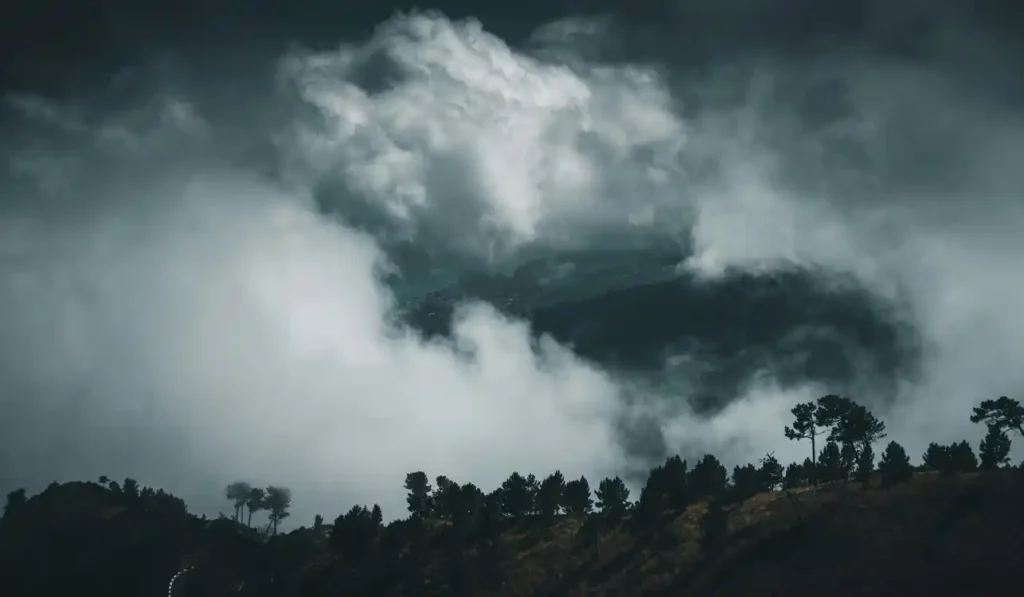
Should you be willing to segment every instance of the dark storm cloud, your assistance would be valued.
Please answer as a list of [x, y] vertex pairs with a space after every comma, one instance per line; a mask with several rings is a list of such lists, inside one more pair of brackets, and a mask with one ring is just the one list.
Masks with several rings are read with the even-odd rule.
[[[685, 272], [665, 281], [642, 284], [536, 306], [519, 304], [543, 298], [544, 288], [531, 279], [505, 283], [512, 288], [475, 294], [458, 283], [450, 289], [451, 298], [439, 292], [415, 304], [408, 320], [426, 333], [447, 333], [455, 304], [469, 297], [492, 301], [512, 314], [529, 319], [536, 334], [550, 334], [582, 356], [627, 373], [671, 373], [673, 356], [697, 355], [702, 369], [683, 372], [696, 386], [686, 398], [701, 412], [714, 412], [739, 395], [754, 376], [768, 370], [782, 386], [816, 383], [847, 392], [861, 385], [881, 394], [867, 397], [870, 403], [883, 404], [894, 397], [900, 382], [915, 379], [922, 354], [916, 331], [907, 323], [905, 308], [876, 296], [852, 280], [845, 284], [831, 280], [829, 272], [795, 270], [756, 274], [736, 270], [721, 279], [703, 280]], [[637, 254], [635, 268], [646, 267], [650, 254]], [[501, 282], [489, 280], [494, 287]]]

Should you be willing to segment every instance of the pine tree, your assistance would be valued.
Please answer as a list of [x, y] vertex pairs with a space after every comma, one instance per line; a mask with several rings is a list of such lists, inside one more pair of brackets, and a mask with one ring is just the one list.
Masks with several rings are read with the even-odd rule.
[[922, 458], [923, 464], [926, 468], [947, 473], [952, 472], [950, 465], [950, 456], [948, 447], [932, 442], [928, 446]]
[[663, 476], [662, 489], [667, 501], [667, 508], [676, 511], [681, 511], [687, 508], [693, 501], [693, 492], [688, 482], [688, 462], [675, 455], [667, 458], [663, 466]]
[[1010, 439], [1006, 432], [998, 425], [990, 424], [988, 427], [988, 432], [985, 437], [981, 442], [979, 451], [980, 457], [980, 468], [984, 470], [989, 470], [1001, 467], [1008, 464], [1011, 445]]
[[960, 442], [952, 444], [948, 446], [949, 462], [949, 467], [955, 471], [968, 472], [976, 470], [979, 464], [976, 456], [970, 445], [965, 439]]
[[984, 400], [974, 409], [970, 419], [973, 423], [985, 422], [987, 426], [995, 426], [1004, 432], [1012, 430], [1024, 437], [1024, 408], [1018, 400], [1003, 396], [995, 400]]
[[623, 516], [628, 508], [630, 491], [626, 486], [622, 479], [617, 476], [616, 477], [603, 479], [600, 483], [596, 493], [597, 501], [597, 505], [603, 514], [604, 512], [610, 520], [617, 520]]
[[[242, 481], [237, 481], [228, 485], [225, 490], [225, 497], [229, 500], [233, 502], [235, 513], [233, 518], [236, 522], [240, 522], [242, 512], [252, 488], [250, 484]], [[115, 485], [112, 481], [111, 486]]]
[[822, 424], [820, 420], [823, 413], [819, 407], [813, 401], [796, 405], [791, 412], [794, 417], [792, 427], [788, 426], [784, 427], [784, 435], [791, 440], [798, 440], [809, 439], [811, 446], [811, 459], [812, 466], [809, 472], [811, 476], [810, 482], [816, 488], [818, 483], [816, 466], [817, 458], [817, 439], [821, 433], [820, 428]]
[[910, 464], [909, 458], [904, 448], [895, 441], [891, 441], [887, 446], [878, 465], [878, 469], [881, 474], [883, 486], [888, 487], [909, 480], [912, 476], [913, 470]]
[[840, 456], [840, 465], [838, 473], [838, 480], [846, 481], [851, 477], [857, 466], [858, 454], [857, 450], [852, 442], [844, 442], [841, 449]]
[[711, 498], [719, 496], [725, 491], [728, 481], [728, 471], [714, 455], [706, 454], [693, 468], [689, 474], [689, 485], [696, 495], [705, 498]]
[[407, 506], [412, 518], [419, 519], [423, 519], [430, 515], [431, 507], [431, 487], [429, 483], [429, 479], [424, 471], [415, 471], [407, 474], [404, 485], [404, 488], [408, 491], [407, 500]]
[[818, 464], [818, 471], [817, 478], [823, 482], [831, 482], [839, 480], [842, 474], [842, 470], [841, 453], [838, 445], [833, 439], [826, 442], [821, 452]]
[[779, 487], [783, 482], [785, 472], [783, 467], [773, 454], [767, 454], [760, 462], [760, 466], [758, 470], [759, 491], [772, 491]]
[[549, 521], [557, 515], [563, 506], [563, 499], [565, 488], [565, 481], [561, 471], [555, 471], [541, 482], [537, 495], [537, 508], [539, 513], [543, 519]]
[[741, 501], [753, 496], [759, 491], [759, 481], [757, 468], [751, 464], [734, 467], [732, 475], [732, 485], [729, 492], [732, 499], [737, 501]]
[[865, 484], [869, 482], [871, 474], [874, 472], [874, 463], [875, 457], [872, 446], [867, 443], [861, 450], [857, 460], [857, 465], [855, 473], [855, 480]]
[[264, 507], [269, 513], [269, 518], [272, 525], [274, 535], [276, 535], [279, 523], [290, 515], [289, 510], [292, 498], [290, 489], [286, 487], [276, 486], [268, 486], [265, 490], [265, 497], [263, 503]]
[[786, 468], [784, 480], [784, 489], [793, 489], [802, 487], [808, 484], [802, 465], [794, 462], [788, 465]]
[[568, 514], [580, 515], [589, 513], [593, 505], [589, 483], [584, 476], [579, 479], [570, 481], [566, 485], [564, 496], [564, 504]]
[[533, 510], [534, 495], [530, 480], [517, 472], [513, 472], [502, 484], [502, 512], [511, 518], [521, 518]]
[[27, 502], [26, 491], [23, 487], [7, 493], [6, 504], [4, 510], [3, 519], [10, 520], [17, 516]]
[[248, 515], [246, 524], [251, 527], [251, 520], [253, 513], [266, 509], [265, 504], [266, 497], [264, 488], [255, 487], [250, 490], [245, 502], [245, 505], [248, 509]]

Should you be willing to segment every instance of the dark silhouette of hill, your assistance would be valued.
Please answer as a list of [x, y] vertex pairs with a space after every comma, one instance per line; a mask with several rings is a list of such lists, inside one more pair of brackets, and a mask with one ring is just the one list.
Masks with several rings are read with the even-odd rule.
[[353, 506], [327, 525], [319, 514], [311, 526], [277, 534], [278, 523], [287, 517], [292, 494], [284, 487], [255, 488], [241, 481], [229, 484], [224, 492], [235, 512], [212, 521], [190, 514], [182, 500], [131, 480], [55, 484], [29, 499], [23, 489], [9, 493], [0, 527], [0, 588], [10, 597], [68, 594], [206, 596], [516, 596], [808, 595], [1001, 594], [1020, 583], [1018, 566], [1024, 550], [1024, 468], [1008, 466], [1009, 432], [1024, 436], [1024, 407], [1008, 397], [982, 401], [970, 418], [989, 427], [976, 455], [968, 442], [929, 446], [916, 472], [903, 446], [890, 440], [876, 466], [872, 444], [885, 437], [885, 424], [851, 399], [832, 395], [796, 407], [785, 437], [815, 445], [808, 460], [783, 467], [772, 455], [729, 471], [711, 454], [690, 464], [675, 455], [652, 469], [637, 500], [619, 477], [600, 480], [594, 491], [585, 477], [567, 480], [558, 471], [543, 479], [515, 472], [491, 493], [438, 475], [434, 483], [420, 470], [405, 478], [409, 516], [385, 525], [379, 507]]

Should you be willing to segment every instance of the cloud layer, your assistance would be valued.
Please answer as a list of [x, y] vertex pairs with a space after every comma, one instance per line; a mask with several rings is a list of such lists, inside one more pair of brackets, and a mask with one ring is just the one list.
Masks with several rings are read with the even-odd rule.
[[[297, 522], [342, 511], [355, 502], [380, 502], [390, 517], [402, 513], [402, 476], [416, 469], [492, 487], [512, 470], [598, 477], [634, 469], [667, 448], [691, 455], [713, 448], [731, 463], [776, 449], [782, 458], [802, 459], [804, 447], [784, 441], [780, 431], [792, 403], [830, 391], [818, 382], [780, 379], [767, 359], [709, 422], [692, 413], [684, 382], [703, 365], [699, 351], [672, 355], [684, 376], [679, 384], [640, 383], [585, 359], [486, 303], [461, 304], [448, 337], [423, 339], [397, 315], [403, 296], [437, 289], [465, 270], [512, 268], [534, 254], [671, 243], [688, 255], [679, 270], [710, 285], [741, 272], [783, 280], [796, 269], [842, 301], [844, 284], [873, 297], [872, 309], [912, 330], [922, 340], [919, 366], [884, 389], [868, 374], [858, 397], [879, 407], [894, 436], [918, 454], [927, 442], [979, 436], [966, 421], [970, 403], [1003, 394], [1019, 395], [1024, 379], [1015, 363], [1024, 344], [1020, 317], [1024, 177], [1011, 159], [1024, 144], [1021, 116], [952, 74], [910, 63], [834, 53], [801, 61], [755, 60], [695, 73], [661, 62], [602, 60], [608, 38], [631, 44], [628, 30], [561, 24], [532, 39], [537, 53], [518, 52], [474, 22], [452, 22], [436, 14], [411, 14], [383, 22], [367, 41], [325, 52], [293, 51], [280, 61], [269, 113], [237, 127], [254, 109], [230, 117], [202, 105], [202, 89], [155, 88], [123, 110], [89, 97], [60, 103], [30, 94], [7, 97], [5, 109], [20, 120], [3, 148], [8, 167], [0, 210], [0, 464], [4, 486], [41, 485], [53, 479], [130, 475], [181, 493], [200, 509], [216, 511], [221, 486], [236, 478], [293, 487]], [[657, 438], [646, 453], [637, 446], [647, 436]]]

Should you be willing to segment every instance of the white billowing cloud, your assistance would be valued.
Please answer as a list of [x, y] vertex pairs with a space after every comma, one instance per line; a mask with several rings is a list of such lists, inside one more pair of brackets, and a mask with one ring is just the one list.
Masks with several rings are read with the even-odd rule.
[[303, 98], [320, 109], [328, 126], [305, 129], [299, 148], [322, 174], [338, 174], [355, 192], [404, 225], [409, 235], [426, 228], [431, 236], [462, 244], [457, 248], [486, 256], [544, 237], [544, 242], [557, 242], [558, 235], [582, 236], [581, 228], [628, 220], [648, 222], [653, 207], [670, 200], [678, 204], [678, 153], [685, 139], [683, 128], [671, 109], [671, 97], [652, 71], [636, 68], [584, 67], [573, 69], [517, 54], [475, 22], [455, 23], [425, 15], [412, 15], [383, 23], [364, 46], [343, 46], [335, 52], [291, 57], [284, 69], [300, 87]]
[[765, 376], [758, 376], [742, 396], [738, 396], [711, 420], [702, 420], [686, 414], [678, 415], [665, 425], [666, 442], [670, 445], [685, 446], [693, 450], [703, 446], [714, 446], [716, 456], [725, 463], [731, 464], [755, 462], [770, 452], [782, 463], [799, 462], [810, 455], [810, 446], [782, 439], [784, 426], [792, 424], [791, 410], [794, 404], [811, 400], [828, 393], [827, 389], [812, 384], [793, 390], [781, 390], [773, 380]]
[[[16, 256], [25, 266], [18, 276], [5, 276], [0, 299], [4, 312], [19, 315], [5, 324], [9, 338], [29, 341], [14, 358], [13, 377], [31, 392], [15, 398], [15, 409], [35, 410], [41, 424], [57, 427], [42, 411], [78, 409], [77, 432], [103, 445], [103, 435], [127, 429], [145, 449], [165, 450], [186, 469], [220, 480], [237, 476], [294, 486], [300, 511], [342, 507], [332, 500], [378, 500], [398, 515], [404, 473], [421, 469], [494, 487], [511, 470], [538, 471], [559, 467], [572, 474], [605, 474], [618, 468], [623, 457], [611, 432], [619, 399], [612, 380], [549, 341], [532, 347], [525, 324], [505, 320], [486, 306], [467, 306], [456, 325], [454, 344], [426, 343], [390, 321], [388, 296], [375, 277], [382, 260], [371, 239], [320, 218], [301, 200], [239, 174], [213, 170], [191, 180], [176, 176], [166, 185], [152, 186], [143, 206], [95, 210], [87, 220], [60, 227], [41, 221], [32, 225], [32, 239]], [[5, 470], [22, 471], [22, 463], [37, 466], [50, 457], [65, 461], [57, 468], [95, 474], [150, 474], [152, 462], [143, 456], [137, 472], [122, 459], [100, 460], [92, 443], [62, 455], [47, 451], [56, 447], [37, 436]], [[147, 446], [152, 426], [173, 430], [175, 438], [161, 446]], [[303, 489], [330, 481], [312, 496]]]

